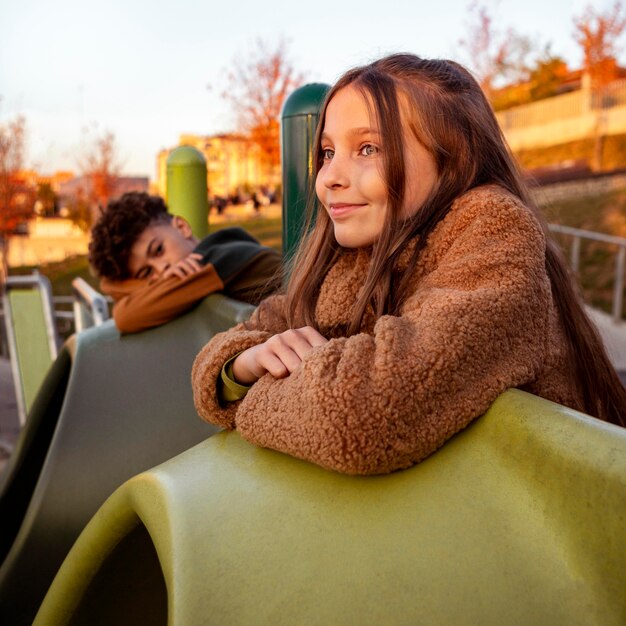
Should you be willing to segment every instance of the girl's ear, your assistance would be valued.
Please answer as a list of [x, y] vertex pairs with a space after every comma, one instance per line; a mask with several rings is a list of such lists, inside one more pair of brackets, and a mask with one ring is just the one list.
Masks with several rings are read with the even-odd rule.
[[172, 220], [172, 224], [185, 238], [189, 239], [193, 238], [193, 234], [190, 226], [188, 222], [183, 217], [179, 216], [174, 216]]

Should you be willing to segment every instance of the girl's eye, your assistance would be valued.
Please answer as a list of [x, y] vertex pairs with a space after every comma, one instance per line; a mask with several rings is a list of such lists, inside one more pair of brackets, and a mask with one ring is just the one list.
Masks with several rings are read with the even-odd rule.
[[322, 155], [324, 160], [329, 160], [333, 158], [334, 154], [334, 150], [333, 150], [329, 148], [325, 148], [327, 149], [322, 149]]
[[161, 242], [155, 249], [155, 256], [160, 256], [163, 252], [163, 245]]
[[376, 154], [379, 152], [379, 148], [377, 146], [370, 144], [365, 144], [360, 148], [359, 153], [363, 156], [371, 156]]

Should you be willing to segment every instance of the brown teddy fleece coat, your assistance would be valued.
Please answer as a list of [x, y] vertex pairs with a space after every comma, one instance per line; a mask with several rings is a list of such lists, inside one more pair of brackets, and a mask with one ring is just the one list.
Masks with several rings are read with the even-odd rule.
[[[412, 294], [403, 304], [400, 315], [366, 319], [360, 333], [348, 338], [333, 336], [333, 327], [348, 320], [370, 260], [367, 249], [348, 251], [330, 270], [322, 285], [316, 308], [316, 321], [329, 342], [310, 351], [296, 371], [282, 380], [267, 374], [254, 384], [244, 399], [221, 406], [217, 393], [217, 381], [224, 363], [234, 355], [287, 329], [284, 312], [284, 296], [273, 296], [257, 309], [251, 320], [213, 338], [198, 355], [193, 366], [192, 379], [197, 410], [205, 420], [239, 432], [247, 440], [348, 474], [376, 474], [406, 468], [426, 457], [482, 413], [507, 388], [516, 387], [579, 410], [582, 405], [567, 358], [566, 343], [552, 297], [545, 265], [545, 237], [533, 214], [519, 200], [495, 185], [474, 189], [455, 201], [450, 211], [432, 233], [417, 265]], [[396, 271], [405, 271], [410, 253], [408, 249], [401, 257]]]

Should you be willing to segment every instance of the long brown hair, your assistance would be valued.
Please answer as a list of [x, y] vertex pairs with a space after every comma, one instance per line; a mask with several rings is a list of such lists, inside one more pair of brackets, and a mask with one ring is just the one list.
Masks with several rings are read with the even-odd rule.
[[[478, 84], [467, 70], [453, 61], [424, 59], [408, 54], [395, 54], [347, 72], [329, 91], [321, 110], [314, 155], [315, 174], [322, 168], [321, 137], [328, 103], [339, 90], [349, 85], [360, 90], [373, 109], [384, 144], [383, 164], [389, 199], [384, 229], [372, 248], [372, 258], [366, 279], [353, 310], [353, 317], [346, 335], [358, 333], [367, 308], [372, 307], [377, 318], [384, 314], [398, 314], [402, 304], [409, 295], [410, 278], [429, 235], [449, 211], [455, 199], [474, 187], [486, 184], [497, 184], [522, 200], [534, 213], [547, 236], [546, 269], [551, 282], [553, 296], [564, 328], [571, 360], [586, 412], [616, 424], [626, 425], [626, 392], [609, 361], [598, 333], [584, 312], [580, 298], [556, 244], [550, 238], [546, 221], [530, 197], [490, 106]], [[325, 210], [320, 210], [312, 192], [304, 237], [293, 260], [287, 292], [288, 321], [291, 327], [316, 326], [315, 307], [321, 284], [327, 272], [343, 251], [334, 238], [332, 222]], [[403, 211], [406, 175], [403, 153], [403, 137], [400, 119], [405, 119], [418, 141], [431, 153], [437, 166], [438, 180], [428, 198], [411, 218], [405, 218]], [[399, 255], [409, 241], [419, 235], [407, 272], [392, 286], [392, 272]]]

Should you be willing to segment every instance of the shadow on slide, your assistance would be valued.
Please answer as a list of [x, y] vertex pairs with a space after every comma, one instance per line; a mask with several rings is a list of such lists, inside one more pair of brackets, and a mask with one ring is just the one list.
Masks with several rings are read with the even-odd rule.
[[13, 456], [3, 474], [0, 486], [0, 555], [0, 615], [13, 625], [30, 624], [45, 593], [72, 544], [90, 518], [109, 495], [128, 478], [174, 456], [212, 435], [217, 430], [198, 417], [193, 405], [190, 374], [194, 357], [211, 336], [248, 317], [253, 307], [213, 294], [188, 314], [164, 326], [134, 335], [120, 336], [112, 321], [73, 336], [66, 344], [50, 370], [36, 399]]
[[222, 432], [161, 465], [126, 482], [103, 505], [84, 530], [61, 567], [40, 609], [34, 625], [147, 625], [194, 626], [198, 624], [537, 624], [555, 626], [624, 625], [626, 612], [626, 431], [517, 390], [510, 390], [497, 399], [488, 412], [424, 462], [408, 470], [377, 477], [353, 477], [334, 473], [285, 455], [248, 444], [234, 432]]

